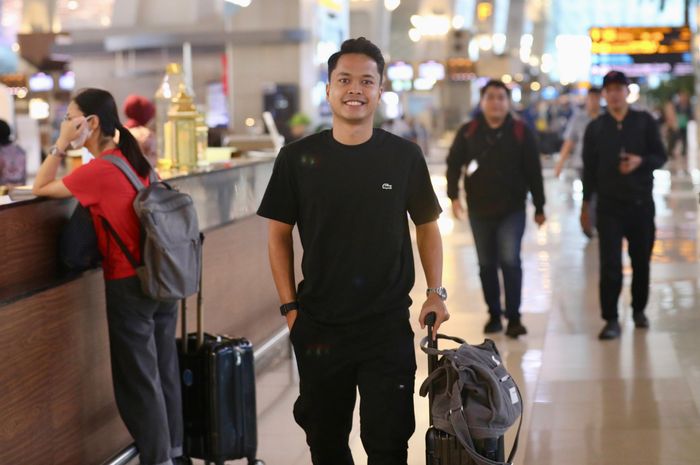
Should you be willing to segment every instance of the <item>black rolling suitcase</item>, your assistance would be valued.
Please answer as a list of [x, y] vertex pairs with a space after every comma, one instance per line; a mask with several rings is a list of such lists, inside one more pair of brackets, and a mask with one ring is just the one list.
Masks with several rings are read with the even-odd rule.
[[[204, 460], [206, 464], [223, 465], [226, 460], [247, 459], [249, 464], [264, 465], [262, 461], [256, 460], [257, 446], [257, 430], [253, 346], [247, 339], [205, 334], [202, 330], [202, 297], [201, 290], [197, 296], [197, 333], [188, 334], [186, 324], [186, 302], [182, 300], [182, 338], [178, 340], [178, 344], [183, 404], [184, 428], [184, 451], [187, 456]], [[183, 345], [183, 339], [188, 343]]]
[[[461, 444], [458, 438], [434, 427], [432, 421], [432, 414], [433, 392], [429, 390], [428, 395], [429, 404], [430, 426], [426, 434], [426, 465], [492, 465], [511, 464], [517, 448], [517, 437], [507, 462], [505, 462], [505, 445], [503, 436], [491, 439], [480, 439], [472, 438], [473, 450], [469, 451]], [[435, 314], [431, 313], [426, 317], [427, 331], [427, 338], [423, 339], [421, 346], [437, 349], [437, 341], [432, 338]], [[432, 373], [437, 366], [438, 356], [428, 354], [428, 374]]]

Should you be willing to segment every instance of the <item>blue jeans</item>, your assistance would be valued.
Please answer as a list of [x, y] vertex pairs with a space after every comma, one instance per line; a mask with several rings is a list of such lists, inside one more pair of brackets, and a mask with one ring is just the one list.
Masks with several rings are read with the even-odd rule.
[[502, 272], [505, 291], [505, 314], [508, 319], [520, 319], [520, 313], [522, 278], [522, 271], [520, 255], [522, 238], [524, 233], [526, 221], [526, 210], [519, 210], [498, 218], [487, 218], [469, 217], [477, 252], [480, 270], [480, 277], [485, 300], [491, 315], [500, 317], [502, 313], [498, 269]]

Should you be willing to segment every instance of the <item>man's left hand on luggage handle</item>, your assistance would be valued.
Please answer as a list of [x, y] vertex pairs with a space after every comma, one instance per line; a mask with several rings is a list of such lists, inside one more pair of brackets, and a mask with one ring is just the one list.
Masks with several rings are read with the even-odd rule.
[[433, 338], [435, 338], [439, 328], [442, 323], [448, 320], [450, 316], [447, 308], [445, 302], [440, 299], [440, 297], [435, 294], [430, 294], [424, 303], [419, 317], [419, 322], [423, 330], [425, 327], [425, 319], [428, 314], [435, 311], [436, 317], [433, 332]]

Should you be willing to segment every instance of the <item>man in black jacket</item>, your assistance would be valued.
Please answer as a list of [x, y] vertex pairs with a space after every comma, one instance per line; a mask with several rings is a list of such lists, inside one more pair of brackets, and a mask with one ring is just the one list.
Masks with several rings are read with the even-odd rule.
[[540, 226], [546, 221], [543, 209], [545, 200], [539, 153], [534, 136], [522, 121], [516, 120], [509, 113], [510, 91], [502, 81], [491, 80], [481, 89], [480, 114], [458, 130], [448, 156], [448, 196], [452, 201], [452, 209], [456, 218], [464, 218], [464, 209], [460, 200], [458, 184], [462, 169], [466, 167], [464, 179], [470, 223], [478, 255], [482, 287], [490, 318], [484, 329], [485, 334], [503, 330], [498, 269], [502, 271], [505, 291], [505, 315], [508, 320], [507, 335], [515, 338], [528, 332], [521, 322], [520, 310], [522, 279], [520, 252], [526, 221], [525, 205], [528, 191], [532, 193], [535, 210], [535, 222]]
[[599, 235], [600, 276], [599, 287], [602, 316], [606, 323], [599, 335], [600, 340], [614, 339], [620, 336], [621, 330], [618, 320], [618, 302], [623, 282], [622, 267], [622, 239], [626, 238], [633, 271], [632, 288], [633, 320], [637, 328], [647, 328], [649, 324], [644, 312], [648, 299], [651, 254], [655, 238], [655, 208], [652, 195], [654, 170], [662, 167], [667, 159], [658, 128], [652, 116], [646, 112], [630, 109], [626, 99], [629, 93], [627, 77], [621, 72], [611, 71], [604, 77], [603, 95], [607, 102], [607, 111], [589, 124], [585, 133], [583, 146], [584, 176], [583, 180], [584, 200], [581, 212], [581, 223], [584, 229], [589, 227], [588, 201], [595, 192], [598, 196], [597, 211], [597, 228]]

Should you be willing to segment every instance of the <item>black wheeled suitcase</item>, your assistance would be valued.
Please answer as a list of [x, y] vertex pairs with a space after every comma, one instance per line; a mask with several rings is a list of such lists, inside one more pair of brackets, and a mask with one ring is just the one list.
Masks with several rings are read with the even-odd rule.
[[[436, 429], [432, 424], [432, 414], [430, 420], [430, 426], [426, 434], [426, 465], [479, 465], [504, 463], [505, 453], [504, 437], [483, 440], [472, 439], [475, 450], [471, 453], [467, 451], [456, 437], [443, 431]], [[427, 315], [426, 322], [428, 330], [427, 335], [427, 343], [428, 347], [437, 349], [437, 339], [433, 340], [433, 325], [435, 321], [435, 313]], [[428, 355], [428, 374], [432, 373], [437, 365], [437, 355]], [[429, 404], [429, 415], [432, 411], [433, 392], [428, 392]], [[474, 452], [478, 453], [479, 458], [475, 458]], [[511, 455], [509, 462], [513, 459]]]
[[[178, 346], [181, 377], [184, 425], [184, 451], [187, 456], [204, 460], [206, 464], [223, 465], [226, 460], [247, 459], [249, 464], [265, 465], [256, 459], [257, 447], [257, 431], [253, 345], [245, 338], [233, 338], [202, 333], [202, 296], [200, 291], [197, 297], [197, 333], [188, 334], [186, 324], [186, 301], [182, 300], [182, 338], [178, 340]], [[183, 339], [188, 343], [183, 345]]]

